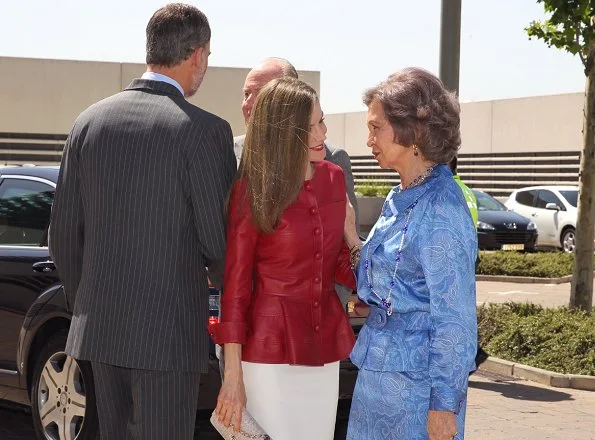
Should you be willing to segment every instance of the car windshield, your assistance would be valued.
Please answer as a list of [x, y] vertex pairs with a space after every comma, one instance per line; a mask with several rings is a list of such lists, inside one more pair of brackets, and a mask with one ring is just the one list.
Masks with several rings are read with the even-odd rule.
[[480, 211], [507, 211], [507, 208], [500, 202], [494, 198], [485, 193], [478, 191], [473, 191], [476, 197], [478, 209]]
[[576, 208], [577, 206], [578, 190], [561, 190], [560, 193], [567, 201], [569, 204]]

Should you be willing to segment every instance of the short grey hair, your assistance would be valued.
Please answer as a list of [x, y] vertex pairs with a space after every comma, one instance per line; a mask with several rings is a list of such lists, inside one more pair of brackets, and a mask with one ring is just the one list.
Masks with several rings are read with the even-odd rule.
[[146, 64], [151, 65], [173, 67], [188, 59], [193, 52], [208, 43], [211, 38], [211, 30], [206, 15], [197, 8], [193, 6], [181, 3], [171, 3], [157, 10], [150, 19], [146, 29]]

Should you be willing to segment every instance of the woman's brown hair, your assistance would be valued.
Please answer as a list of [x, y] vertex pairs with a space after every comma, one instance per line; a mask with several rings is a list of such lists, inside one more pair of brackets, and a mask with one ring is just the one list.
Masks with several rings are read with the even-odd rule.
[[296, 199], [303, 184], [308, 164], [308, 136], [310, 128], [310, 120], [314, 105], [318, 99], [315, 89], [302, 81], [291, 78], [282, 78], [271, 81], [263, 87], [259, 93], [250, 117], [237, 179], [245, 180], [253, 221], [264, 234], [272, 232], [278, 223], [283, 211]]

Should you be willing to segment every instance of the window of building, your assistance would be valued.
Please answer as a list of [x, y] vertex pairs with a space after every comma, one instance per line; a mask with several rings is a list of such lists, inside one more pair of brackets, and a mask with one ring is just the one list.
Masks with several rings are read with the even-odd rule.
[[54, 188], [42, 182], [18, 178], [5, 178], [0, 185], [0, 245], [35, 246], [42, 246], [50, 220], [51, 208], [54, 196]]

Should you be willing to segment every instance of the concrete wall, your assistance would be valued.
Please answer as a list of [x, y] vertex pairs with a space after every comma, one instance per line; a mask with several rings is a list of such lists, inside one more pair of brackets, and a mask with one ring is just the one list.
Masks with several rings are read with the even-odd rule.
[[[79, 113], [93, 103], [118, 92], [125, 88], [133, 78], [140, 77], [145, 70], [145, 64], [116, 63], [39, 59], [0, 57], [0, 132], [67, 134]], [[209, 67], [202, 85], [196, 95], [189, 101], [226, 119], [231, 125], [235, 135], [245, 133], [245, 127], [240, 108], [242, 99], [242, 87], [249, 68]], [[312, 71], [300, 71], [300, 77], [320, 92], [320, 73]]]
[[[67, 134], [77, 115], [92, 103], [118, 92], [127, 86], [133, 78], [140, 76], [146, 68], [143, 64], [56, 60], [0, 57], [0, 132]], [[461, 104], [462, 153], [492, 153], [550, 151], [580, 151], [582, 142], [583, 93], [568, 94], [470, 103]], [[242, 87], [248, 68], [209, 67], [202, 86], [190, 101], [228, 120], [236, 136], [245, 132], [244, 122], [241, 113]], [[351, 155], [370, 155], [367, 145], [366, 112], [326, 114], [329, 140], [336, 145], [345, 147]], [[300, 77], [320, 90], [320, 72], [300, 71]]]
[[[494, 153], [560, 151], [579, 151], [582, 145], [583, 93], [568, 94], [468, 103], [461, 103], [461, 126], [462, 142], [461, 153]], [[366, 146], [367, 135], [366, 120], [366, 111], [353, 113], [329, 114], [326, 119], [329, 130], [327, 136], [335, 144], [344, 146], [350, 155], [370, 155], [370, 150]]]

